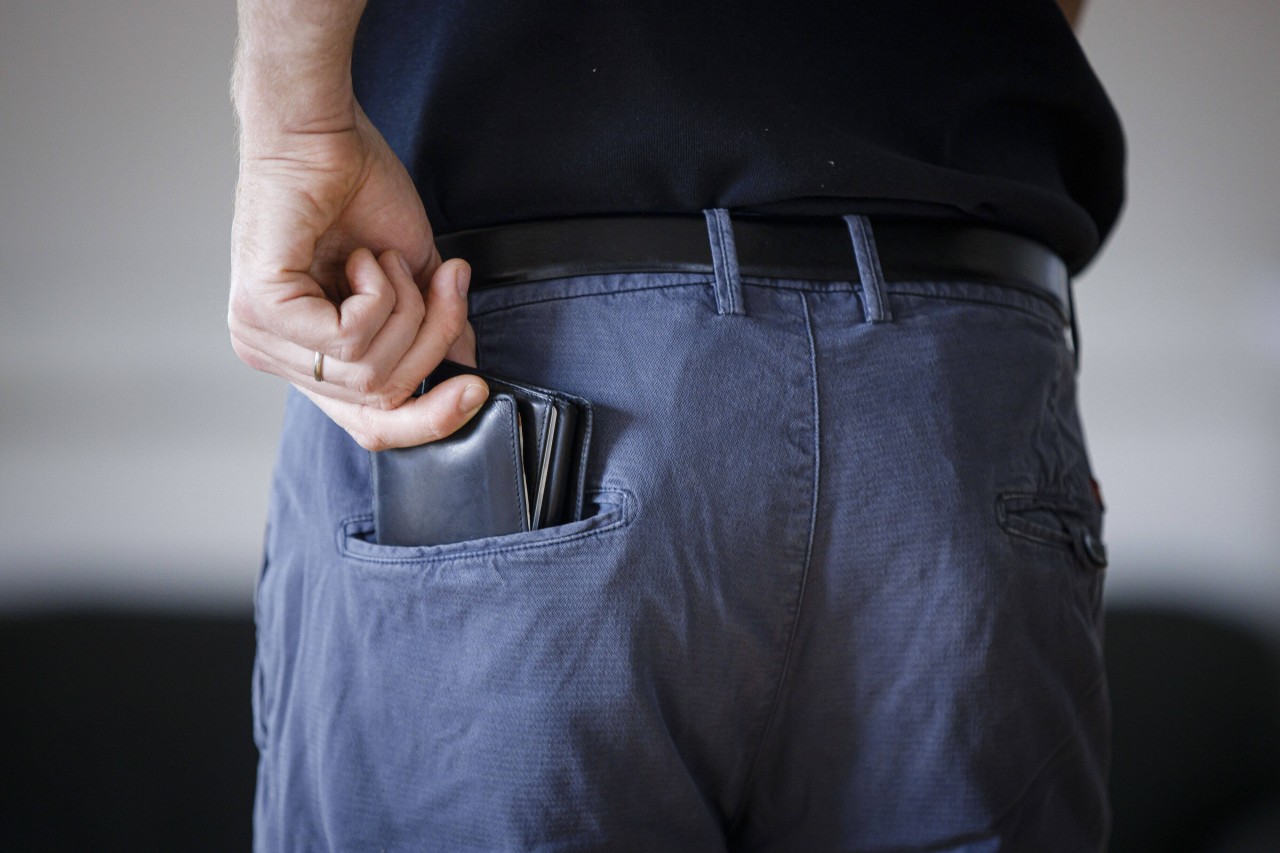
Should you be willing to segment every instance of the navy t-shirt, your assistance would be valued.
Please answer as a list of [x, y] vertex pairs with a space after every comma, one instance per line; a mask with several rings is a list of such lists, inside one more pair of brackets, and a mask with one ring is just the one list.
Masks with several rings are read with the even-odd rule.
[[1054, 0], [633, 0], [627, 3], [580, 0], [370, 0], [357, 38], [353, 72], [358, 100], [411, 172], [437, 233], [508, 222], [588, 214], [696, 211], [709, 207], [790, 214], [864, 213], [969, 219], [1028, 234], [1056, 249], [1074, 270], [1088, 263], [1115, 222], [1123, 197], [1124, 141], [1116, 115]]

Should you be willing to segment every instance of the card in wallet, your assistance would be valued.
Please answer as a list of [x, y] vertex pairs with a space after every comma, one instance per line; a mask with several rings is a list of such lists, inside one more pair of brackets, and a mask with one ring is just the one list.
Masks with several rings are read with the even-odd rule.
[[581, 517], [591, 422], [591, 404], [579, 397], [501, 377], [446, 361], [421, 384], [418, 395], [454, 375], [471, 374], [483, 377], [490, 387], [490, 397], [468, 424], [447, 438], [415, 447], [372, 453], [375, 537], [379, 543], [393, 545], [434, 545], [518, 532], [558, 524]]

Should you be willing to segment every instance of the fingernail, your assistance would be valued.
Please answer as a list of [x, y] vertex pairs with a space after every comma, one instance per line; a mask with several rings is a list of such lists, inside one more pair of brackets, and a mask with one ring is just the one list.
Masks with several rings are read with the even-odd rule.
[[478, 410], [488, 398], [488, 391], [484, 386], [473, 383], [467, 385], [460, 396], [459, 405], [460, 411], [469, 416]]
[[471, 276], [471, 270], [468, 264], [462, 264], [455, 275], [455, 283], [460, 295], [466, 297], [468, 292]]
[[395, 254], [398, 261], [401, 267], [408, 277], [413, 278], [413, 274], [403, 254], [397, 251]]

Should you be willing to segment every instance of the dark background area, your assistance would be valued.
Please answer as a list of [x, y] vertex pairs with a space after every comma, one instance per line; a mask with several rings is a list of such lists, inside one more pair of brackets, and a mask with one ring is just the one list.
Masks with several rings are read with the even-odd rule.
[[[88, 611], [0, 619], [0, 683], [5, 691], [0, 720], [0, 851], [229, 851], [250, 849], [256, 751], [252, 741], [250, 694], [254, 634], [251, 617]], [[1231, 623], [1178, 610], [1114, 608], [1108, 614], [1107, 642], [1115, 720], [1113, 853], [1273, 853], [1280, 850], [1280, 655], [1268, 642]]]
[[256, 753], [252, 738], [250, 691], [254, 637], [251, 617], [113, 612], [109, 611], [7, 618], [0, 622], [0, 680], [4, 697], [0, 718], [0, 851], [41, 851], [236, 851], [249, 849]]

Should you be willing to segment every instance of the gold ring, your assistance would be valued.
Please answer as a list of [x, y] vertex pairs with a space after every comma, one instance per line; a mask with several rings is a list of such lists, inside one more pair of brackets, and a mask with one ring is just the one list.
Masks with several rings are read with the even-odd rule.
[[316, 350], [313, 365], [313, 377], [316, 382], [324, 382], [323, 370], [324, 354]]

